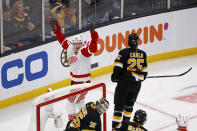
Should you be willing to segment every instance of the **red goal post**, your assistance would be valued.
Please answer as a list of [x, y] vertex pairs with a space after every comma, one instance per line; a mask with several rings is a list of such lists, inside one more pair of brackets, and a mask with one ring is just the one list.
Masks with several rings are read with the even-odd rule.
[[[72, 85], [68, 87], [64, 87], [60, 89], [58, 89], [40, 96], [34, 100], [34, 104], [36, 107], [36, 129], [37, 131], [41, 131], [41, 113], [40, 111], [42, 107], [65, 99], [75, 95], [80, 94], [87, 91], [90, 92], [90, 91], [98, 88], [102, 88], [102, 97], [106, 98], [106, 87], [105, 83], [97, 83], [99, 84], [91, 83], [85, 83], [87, 84]], [[107, 131], [107, 126], [106, 113], [104, 113], [103, 116], [103, 131]], [[72, 88], [79, 88], [79, 86], [81, 90], [72, 93], [68, 93], [69, 87]], [[44, 100], [48, 97], [53, 97], [53, 99], [46, 101]]]

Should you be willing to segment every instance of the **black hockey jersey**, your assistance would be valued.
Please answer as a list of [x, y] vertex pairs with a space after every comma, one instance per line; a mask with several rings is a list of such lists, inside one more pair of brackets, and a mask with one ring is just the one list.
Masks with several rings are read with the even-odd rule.
[[112, 77], [112, 81], [116, 82], [119, 80], [139, 81], [144, 81], [147, 75], [147, 56], [145, 52], [139, 49], [126, 48], [121, 50], [120, 51], [116, 59], [115, 58], [114, 66], [115, 64], [113, 71]]
[[128, 123], [123, 122], [121, 123], [117, 126], [118, 127], [112, 130], [113, 131], [149, 131], [146, 129], [142, 126], [135, 124], [137, 123], [131, 122], [126, 122]]
[[84, 131], [88, 130], [93, 131], [101, 131], [101, 120], [100, 115], [97, 111], [95, 105], [95, 103], [91, 102], [89, 103], [88, 103], [75, 115], [74, 120], [72, 120], [71, 124], [75, 127], [79, 129], [80, 131]]

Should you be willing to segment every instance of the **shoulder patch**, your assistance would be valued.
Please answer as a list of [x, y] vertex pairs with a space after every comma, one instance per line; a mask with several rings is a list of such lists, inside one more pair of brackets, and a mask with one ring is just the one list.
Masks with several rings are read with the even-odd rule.
[[92, 110], [93, 109], [96, 110], [96, 106], [93, 102], [91, 105]]

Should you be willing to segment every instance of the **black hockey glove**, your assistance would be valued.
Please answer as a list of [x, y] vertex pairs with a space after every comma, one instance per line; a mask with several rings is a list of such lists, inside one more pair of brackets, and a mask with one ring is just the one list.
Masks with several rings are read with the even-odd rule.
[[51, 26], [53, 30], [57, 30], [57, 28], [56, 24], [57, 20], [55, 18], [51, 18], [50, 21], [50, 26]]
[[119, 82], [119, 79], [114, 76], [116, 75], [112, 74], [111, 77], [111, 81], [114, 82]]

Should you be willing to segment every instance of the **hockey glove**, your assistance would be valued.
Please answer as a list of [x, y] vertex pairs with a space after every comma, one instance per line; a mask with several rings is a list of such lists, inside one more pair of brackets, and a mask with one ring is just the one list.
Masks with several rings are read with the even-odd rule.
[[114, 76], [116, 75], [112, 74], [111, 77], [111, 81], [114, 82], [119, 82], [119, 79]]
[[56, 34], [56, 33], [61, 31], [61, 29], [56, 19], [55, 18], [51, 18], [50, 20], [50, 24], [54, 33]]
[[187, 128], [188, 124], [189, 118], [188, 116], [182, 116], [179, 114], [176, 118], [176, 122], [178, 127], [183, 127]]
[[91, 31], [91, 37], [93, 41], [97, 41], [99, 37], [97, 32], [95, 31]]

